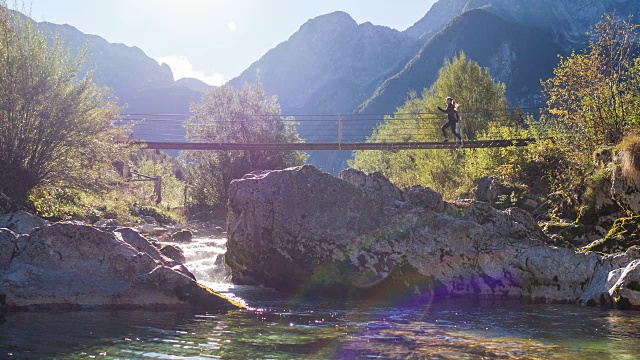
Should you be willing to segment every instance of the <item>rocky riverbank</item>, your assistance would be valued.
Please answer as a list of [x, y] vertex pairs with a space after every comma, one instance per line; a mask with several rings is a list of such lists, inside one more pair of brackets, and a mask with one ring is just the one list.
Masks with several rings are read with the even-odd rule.
[[436, 192], [427, 188], [417, 187], [401, 191], [380, 174], [367, 175], [355, 170], [344, 170], [338, 179], [309, 165], [280, 171], [255, 172], [231, 183], [229, 197], [227, 262], [231, 268], [234, 283], [268, 286], [288, 293], [317, 292], [345, 296], [370, 297], [389, 297], [402, 294], [441, 298], [453, 296], [482, 296], [528, 298], [538, 301], [585, 304], [631, 308], [640, 306], [640, 248], [632, 247], [622, 253], [607, 255], [554, 247], [528, 211], [515, 207], [500, 211], [487, 203], [471, 200], [448, 203]]
[[180, 252], [153, 243], [133, 229], [106, 224], [94, 226], [71, 222], [49, 223], [44, 220], [24, 212], [0, 215], [0, 302], [4, 310], [67, 308], [71, 309], [94, 308], [124, 309], [141, 308], [196, 308], [214, 311], [238, 309], [244, 306], [222, 296], [195, 281], [193, 276], [181, 263]]

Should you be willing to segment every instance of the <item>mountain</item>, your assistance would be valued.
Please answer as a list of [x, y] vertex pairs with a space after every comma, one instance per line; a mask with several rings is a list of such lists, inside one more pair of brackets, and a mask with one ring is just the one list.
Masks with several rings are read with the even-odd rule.
[[556, 55], [563, 52], [562, 48], [553, 41], [553, 34], [507, 21], [494, 14], [484, 10], [475, 9], [463, 13], [455, 18], [441, 31], [432, 37], [401, 71], [388, 79], [375, 91], [371, 98], [362, 104], [357, 110], [366, 113], [384, 113], [391, 112], [404, 103], [407, 92], [413, 90], [419, 93], [424, 88], [436, 81], [439, 69], [443, 66], [446, 59], [450, 59], [462, 50], [471, 59], [488, 68], [494, 79], [506, 84], [507, 96], [512, 104], [536, 105], [540, 91], [539, 80], [545, 78], [549, 78], [558, 60]]
[[[98, 36], [86, 34], [69, 25], [59, 25], [46, 22], [36, 23], [41, 31], [51, 37], [60, 36], [74, 54], [87, 47], [87, 57], [84, 72], [94, 71], [93, 79], [98, 84], [110, 88], [112, 94], [123, 108], [123, 113], [132, 114], [188, 114], [190, 104], [200, 100], [201, 92], [210, 86], [196, 79], [182, 79], [175, 82], [169, 65], [159, 63], [145, 54], [140, 48], [111, 43]], [[164, 119], [162, 121], [148, 122], [141, 122], [134, 127], [133, 136], [139, 139], [162, 141], [184, 141], [185, 130], [181, 123], [183, 117]], [[170, 154], [177, 155], [176, 150]]]
[[[238, 77], [228, 82], [238, 89], [246, 83], [262, 82], [267, 93], [271, 95], [277, 95], [284, 114], [350, 114], [357, 106], [370, 97], [373, 92], [386, 78], [400, 70], [418, 48], [419, 43], [414, 39], [396, 30], [381, 26], [375, 26], [368, 22], [359, 25], [345, 12], [336, 12], [310, 19], [286, 41], [278, 45], [253, 64]], [[350, 151], [337, 152], [331, 151], [309, 151], [309, 162], [328, 171], [336, 172], [342, 169], [344, 159], [351, 155]], [[337, 135], [337, 122], [325, 121], [320, 128], [317, 123], [302, 123], [297, 129], [301, 136], [309, 141], [328, 141]]]
[[194, 78], [181, 78], [175, 82], [176, 85], [183, 86], [199, 92], [202, 92], [208, 90], [212, 88], [212, 86], [198, 79]]
[[93, 70], [93, 80], [98, 84], [109, 88], [112, 95], [123, 108], [124, 112], [167, 113], [188, 113], [190, 102], [199, 101], [201, 91], [210, 86], [196, 79], [182, 79], [176, 82], [170, 67], [166, 64], [160, 64], [155, 60], [146, 55], [141, 49], [120, 44], [110, 43], [100, 36], [87, 34], [68, 24], [59, 25], [47, 22], [36, 22], [19, 12], [10, 10], [11, 15], [33, 23], [44, 34], [50, 39], [59, 37], [74, 55], [85, 49], [87, 50], [85, 66], [82, 71], [82, 76], [88, 72]]
[[396, 30], [381, 26], [375, 26], [368, 22], [359, 25], [345, 12], [335, 12], [309, 20], [287, 40], [269, 51], [240, 75], [229, 82], [232, 86], [239, 88], [245, 83], [254, 83], [260, 80], [269, 94], [277, 94], [284, 113], [332, 114], [340, 113], [351, 113], [355, 107], [367, 99], [387, 75], [396, 71], [408, 61], [418, 46], [415, 40]]
[[566, 49], [583, 46], [587, 38], [585, 34], [593, 24], [599, 21], [604, 13], [616, 12], [618, 16], [625, 17], [631, 13], [637, 18], [640, 13], [640, 0], [634, 0], [441, 0], [434, 4], [425, 16], [404, 32], [408, 35], [426, 40], [442, 29], [450, 21], [461, 13], [476, 9], [481, 9], [491, 12], [507, 21], [531, 28], [543, 29], [551, 34], [556, 42], [560, 44]]

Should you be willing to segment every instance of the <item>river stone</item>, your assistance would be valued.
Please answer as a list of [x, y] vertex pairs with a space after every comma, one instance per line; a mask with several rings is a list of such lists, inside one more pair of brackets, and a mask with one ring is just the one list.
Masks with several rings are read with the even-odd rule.
[[228, 236], [226, 262], [231, 267], [233, 283], [268, 286], [287, 293], [319, 292], [327, 294], [381, 297], [403, 294], [437, 297], [452, 295], [513, 297], [524, 297], [547, 302], [578, 302], [595, 277], [607, 277], [610, 271], [625, 266], [632, 260], [626, 255], [604, 257], [595, 253], [578, 253], [573, 250], [545, 245], [548, 241], [533, 218], [522, 209], [514, 208], [503, 211], [493, 208], [489, 203], [470, 200], [444, 204], [442, 211], [429, 211], [408, 201], [406, 195], [391, 197], [386, 186], [366, 186], [361, 173], [348, 171], [350, 182], [332, 176], [310, 166], [253, 173], [231, 183], [229, 193]]
[[174, 245], [168, 244], [165, 245], [162, 245], [161, 249], [160, 247], [160, 253], [169, 258], [182, 264], [184, 264], [186, 260], [184, 254], [183, 250], [178, 247]]
[[11, 261], [7, 270], [0, 273], [0, 294], [6, 295], [7, 306], [12, 309], [61, 307], [66, 308], [100, 307], [113, 308], [185, 307], [200, 307], [213, 310], [237, 309], [241, 306], [198, 284], [187, 276], [159, 263], [146, 253], [138, 251], [113, 233], [104, 232], [93, 227], [69, 223], [59, 223], [32, 231], [26, 244]]
[[94, 223], [93, 225], [97, 227], [117, 227], [121, 226], [121, 223], [116, 219], [103, 219]]
[[191, 242], [193, 237], [193, 233], [189, 230], [180, 230], [176, 232], [175, 232], [170, 236], [170, 240], [176, 242]]
[[47, 221], [29, 213], [21, 210], [11, 214], [0, 215], [0, 228], [7, 228], [18, 234], [28, 234], [35, 229], [43, 227], [48, 225], [48, 221]]

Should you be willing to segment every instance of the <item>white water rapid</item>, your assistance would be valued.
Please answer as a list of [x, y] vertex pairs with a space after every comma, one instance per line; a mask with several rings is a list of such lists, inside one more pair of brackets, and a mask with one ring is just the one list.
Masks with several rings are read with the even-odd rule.
[[199, 282], [217, 291], [227, 293], [232, 287], [229, 268], [224, 263], [224, 255], [226, 251], [226, 238], [204, 237], [194, 237], [192, 241], [188, 243], [171, 243], [183, 250], [185, 258], [185, 265], [194, 275]]

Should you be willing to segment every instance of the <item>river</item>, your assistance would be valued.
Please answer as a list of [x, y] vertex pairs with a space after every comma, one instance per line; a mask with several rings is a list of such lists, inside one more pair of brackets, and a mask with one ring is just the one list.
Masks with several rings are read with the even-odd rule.
[[187, 266], [199, 280], [217, 290], [243, 300], [252, 310], [231, 312], [226, 314], [177, 312], [131, 311], [26, 312], [10, 313], [0, 321], [0, 359], [37, 358], [81, 359], [98, 358], [121, 359], [428, 359], [546, 358], [569, 359], [640, 359], [640, 313], [589, 308], [573, 305], [534, 304], [520, 300], [486, 300], [454, 298], [438, 302], [424, 301], [417, 303], [388, 306], [360, 303], [347, 303], [326, 298], [306, 298], [300, 294], [288, 297], [261, 287], [234, 286], [229, 283], [229, 275], [221, 260], [225, 250], [225, 239], [202, 238], [181, 246], [187, 258]]

